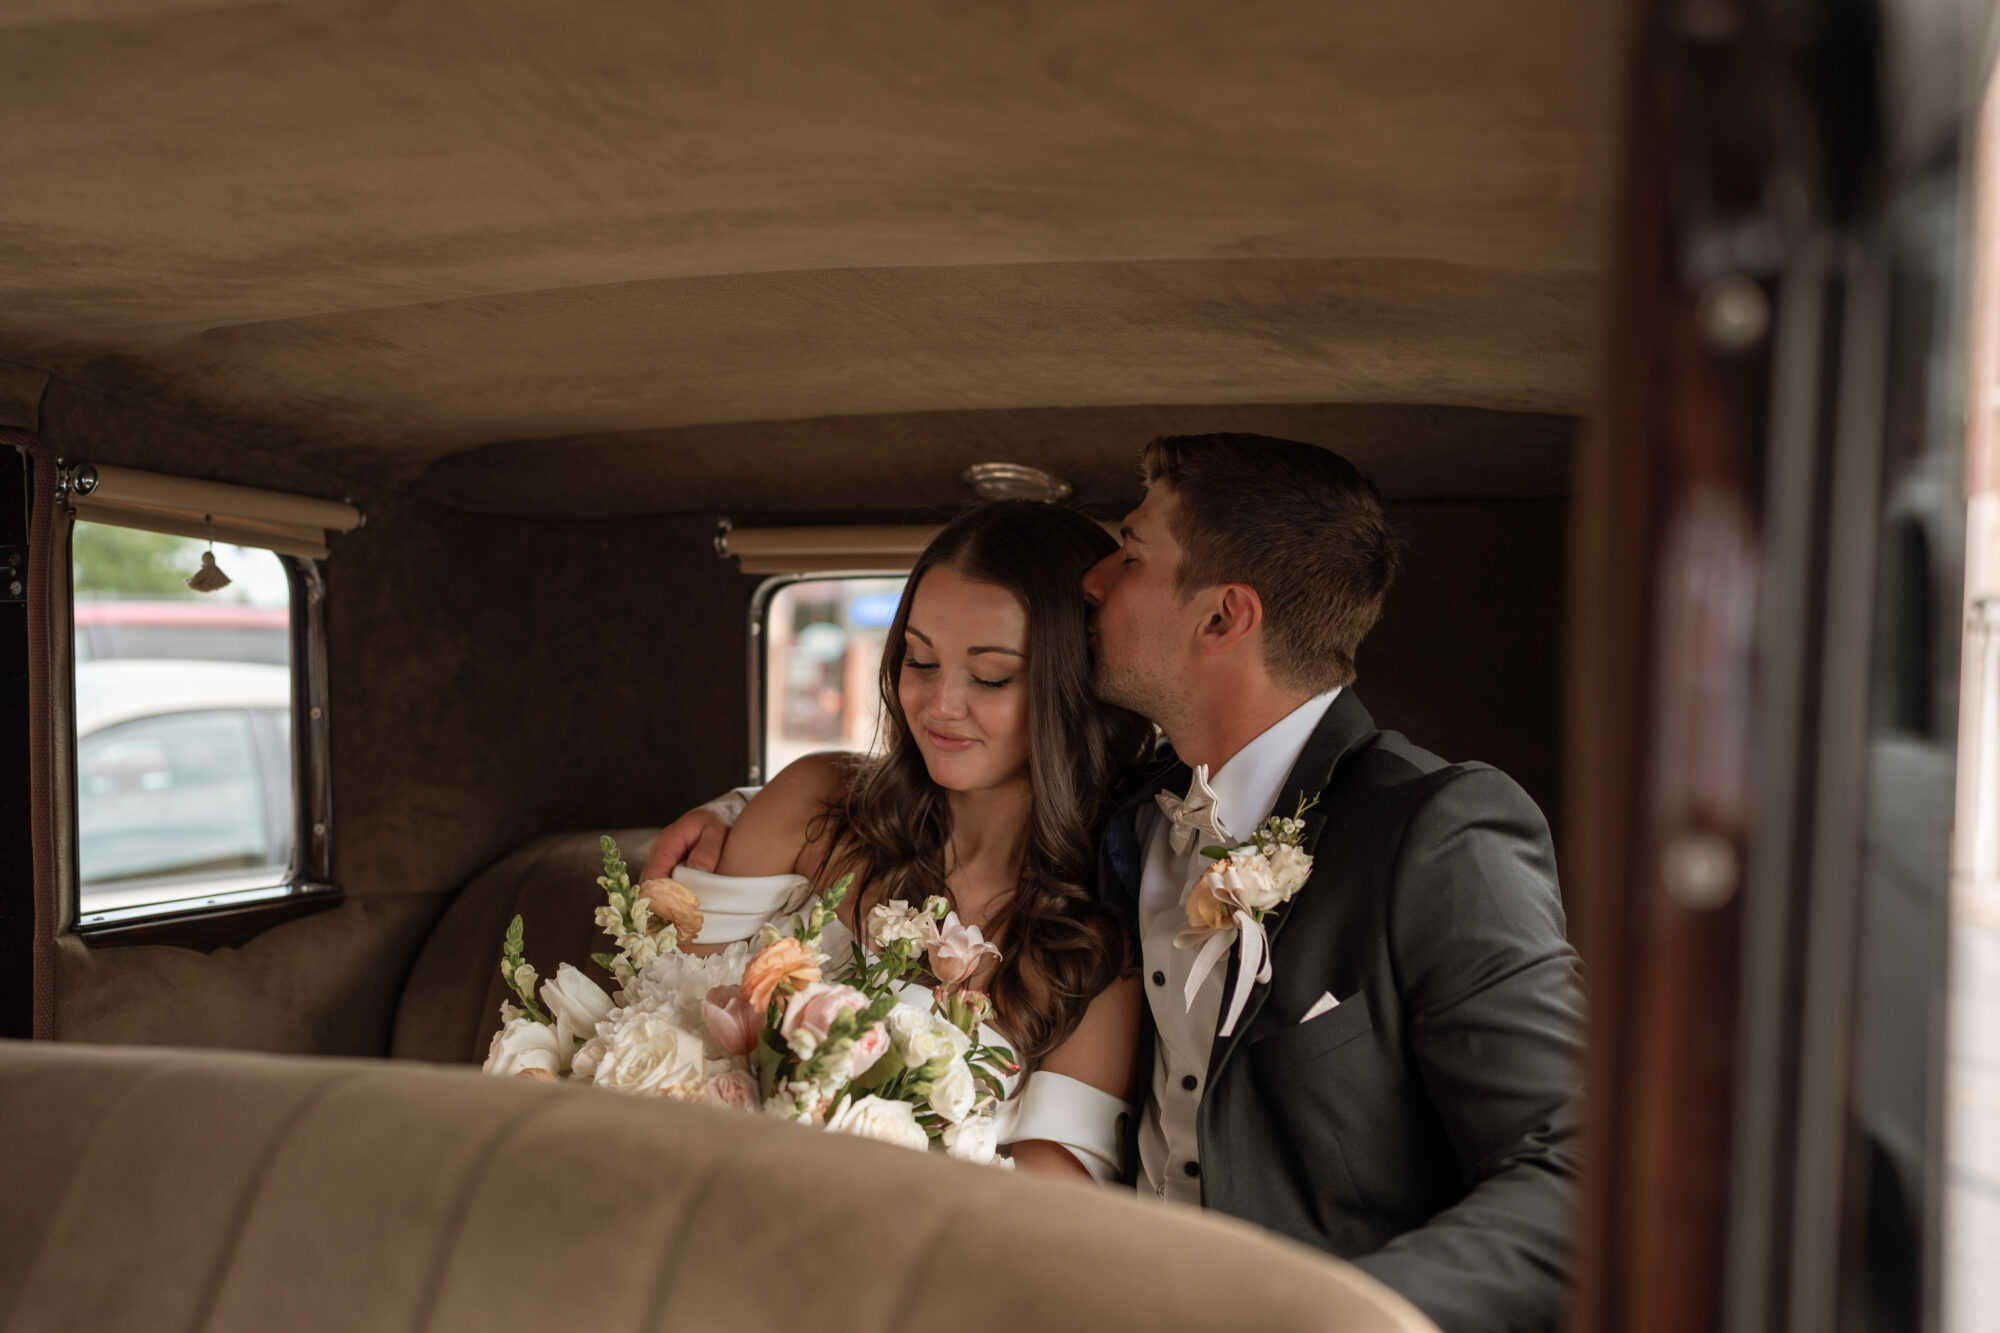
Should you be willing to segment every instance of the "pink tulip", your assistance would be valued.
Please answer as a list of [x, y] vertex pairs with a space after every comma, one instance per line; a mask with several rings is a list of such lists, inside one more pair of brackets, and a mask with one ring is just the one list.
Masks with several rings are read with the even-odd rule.
[[721, 1048], [731, 1054], [745, 1055], [755, 1049], [762, 1028], [762, 1017], [743, 996], [739, 986], [730, 985], [712, 988], [705, 997], [703, 1015], [710, 1033]]
[[939, 938], [930, 950], [930, 964], [933, 974], [945, 985], [956, 985], [963, 982], [975, 973], [985, 957], [999, 957], [1001, 952], [995, 944], [985, 941], [979, 927], [961, 923], [954, 911], [946, 917], [939, 927]]
[[780, 1035], [789, 1042], [802, 1033], [809, 1036], [813, 1045], [823, 1041], [833, 1023], [842, 1013], [867, 1007], [867, 997], [853, 987], [831, 985], [815, 982], [795, 993], [787, 1004], [780, 1026]]

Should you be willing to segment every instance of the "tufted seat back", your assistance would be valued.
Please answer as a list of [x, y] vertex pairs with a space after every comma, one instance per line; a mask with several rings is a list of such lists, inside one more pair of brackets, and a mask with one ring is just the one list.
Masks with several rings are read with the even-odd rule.
[[1249, 1328], [1419, 1333], [1432, 1326], [1400, 1299], [1347, 1265], [1228, 1220], [1064, 1182], [1034, 1179], [720, 1110], [400, 1063], [0, 1042], [0, 1117], [11, 1145], [0, 1161], [0, 1328], [14, 1332], [150, 1329], [211, 1333], [534, 1329], [779, 1331], [946, 1327], [959, 1331]]
[[[542, 977], [552, 977], [561, 961], [578, 965], [608, 990], [612, 980], [588, 958], [610, 947], [592, 915], [606, 900], [596, 881], [603, 870], [598, 832], [550, 835], [531, 841], [473, 878], [456, 896], [421, 947], [399, 1002], [390, 1045], [391, 1056], [441, 1063], [481, 1062], [498, 1023], [498, 1010], [506, 992], [497, 967], [508, 924], [517, 913], [524, 918], [527, 959]], [[656, 829], [610, 831], [636, 880]]]

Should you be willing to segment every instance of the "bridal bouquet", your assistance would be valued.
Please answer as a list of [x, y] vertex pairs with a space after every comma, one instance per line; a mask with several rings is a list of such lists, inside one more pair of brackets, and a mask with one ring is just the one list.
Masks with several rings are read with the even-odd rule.
[[[1008, 1048], [982, 1040], [981, 1025], [992, 1009], [988, 997], [963, 985], [984, 958], [1000, 952], [935, 896], [920, 907], [893, 901], [873, 908], [840, 977], [831, 980], [821, 940], [851, 885], [847, 876], [789, 921], [789, 933], [767, 923], [756, 940], [733, 943], [711, 957], [682, 951], [697, 940], [702, 923], [697, 895], [671, 878], [634, 885], [612, 839], [603, 838], [605, 904], [595, 914], [616, 951], [593, 956], [619, 987], [610, 994], [568, 962], [542, 983], [523, 957], [523, 921], [514, 917], [499, 966], [511, 993], [483, 1069], [495, 1075], [592, 1083], [608, 1089], [765, 1114], [919, 1149], [935, 1143], [955, 1158], [1012, 1165], [996, 1154], [994, 1112], [1016, 1065]], [[926, 965], [939, 986], [929, 991], [917, 980]]]

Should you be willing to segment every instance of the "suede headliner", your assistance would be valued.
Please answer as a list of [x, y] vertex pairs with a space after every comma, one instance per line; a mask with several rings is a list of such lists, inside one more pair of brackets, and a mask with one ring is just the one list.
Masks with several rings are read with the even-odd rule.
[[[1596, 0], [1432, 0], [1389, 6], [1151, 0], [787, 5], [334, 0], [227, 5], [211, 0], [31, 0], [0, 17], [0, 161], [10, 182], [0, 222], [13, 261], [0, 274], [0, 392], [32, 398], [43, 375], [308, 464], [506, 513], [543, 512], [536, 476], [577, 466], [624, 487], [625, 513], [704, 510], [756, 488], [762, 510], [810, 509], [831, 466], [775, 468], [759, 424], [939, 412], [1252, 404], [1425, 404], [1577, 415], [1588, 403], [1613, 186], [1623, 7]], [[937, 442], [909, 433], [874, 450], [882, 504], [920, 503]], [[1087, 473], [1128, 456], [1134, 440], [1105, 438], [1032, 460]], [[469, 487], [452, 458], [502, 446], [510, 466]], [[677, 431], [739, 426], [726, 458], [703, 458]]]

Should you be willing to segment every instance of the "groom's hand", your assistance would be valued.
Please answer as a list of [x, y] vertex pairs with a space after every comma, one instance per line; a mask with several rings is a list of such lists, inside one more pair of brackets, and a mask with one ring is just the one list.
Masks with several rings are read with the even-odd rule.
[[736, 792], [730, 792], [684, 814], [659, 832], [653, 840], [639, 882], [668, 876], [675, 868], [685, 865], [698, 870], [711, 871], [716, 869], [730, 828], [745, 803]]

